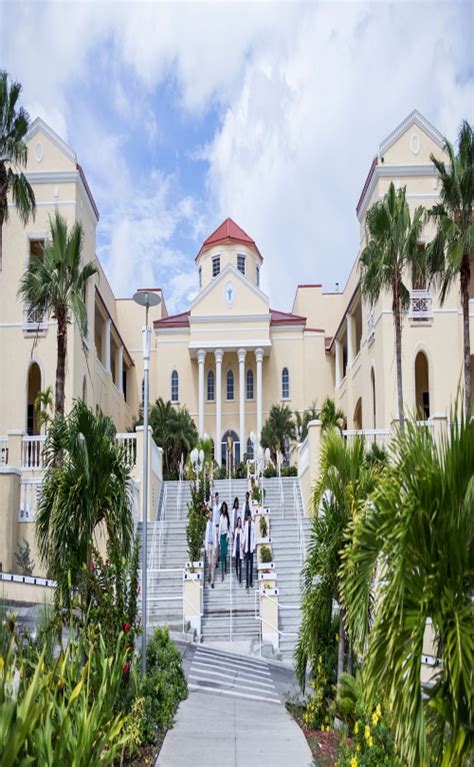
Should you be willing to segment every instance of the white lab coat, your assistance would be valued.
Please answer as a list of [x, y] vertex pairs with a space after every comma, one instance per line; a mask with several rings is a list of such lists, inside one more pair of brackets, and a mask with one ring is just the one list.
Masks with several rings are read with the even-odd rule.
[[[247, 520], [244, 527], [244, 544], [243, 546], [245, 555], [247, 552], [254, 553], [256, 546], [256, 536], [255, 523], [251, 520]], [[250, 550], [248, 545], [249, 541], [249, 524], [251, 524], [250, 539]]]
[[[244, 528], [242, 528], [238, 531], [234, 530], [233, 552], [233, 556], [235, 559], [238, 555], [242, 560], [244, 557], [244, 553], [243, 549], [244, 543]], [[238, 553], [237, 551], [237, 534], [240, 533], [240, 545]]]
[[213, 516], [212, 520], [215, 527], [218, 527], [220, 519], [220, 512], [221, 504], [219, 503], [215, 503], [213, 507]]
[[[213, 520], [208, 520], [206, 526], [203, 545], [206, 550], [208, 545], [208, 537], [210, 540], [215, 550], [217, 546], [217, 531], [215, 526]], [[209, 527], [211, 534], [209, 537]]]

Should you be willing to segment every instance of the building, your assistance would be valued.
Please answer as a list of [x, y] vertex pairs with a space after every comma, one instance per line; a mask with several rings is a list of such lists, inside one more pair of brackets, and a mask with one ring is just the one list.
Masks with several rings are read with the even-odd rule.
[[[326, 293], [320, 284], [298, 285], [291, 312], [272, 306], [260, 286], [261, 269], [271, 267], [271, 253], [263, 255], [252, 238], [229, 217], [205, 240], [195, 259], [197, 295], [186, 311], [169, 317], [164, 299], [149, 313], [154, 326], [149, 393], [152, 401], [159, 397], [189, 409], [201, 435], [208, 434], [215, 444], [215, 457], [225, 463], [229, 448], [235, 462], [253, 451], [252, 432], [258, 436], [273, 403], [286, 403], [292, 411], [302, 411], [330, 395], [346, 414], [348, 431], [364, 430], [370, 437], [383, 439], [397, 419], [396, 378], [391, 298], [385, 294], [373, 308], [360, 295], [358, 253], [344, 290]], [[22, 439], [21, 471], [37, 468], [28, 464], [43, 441], [33, 405], [38, 392], [54, 384], [56, 363], [55, 320], [36, 316], [16, 299], [19, 282], [28, 259], [49, 235], [48, 218], [57, 207], [70, 225], [78, 219], [84, 227], [84, 260], [95, 259], [99, 273], [92, 279], [86, 296], [89, 328], [85, 351], [74, 324], [69, 331], [66, 388], [66, 411], [77, 396], [111, 416], [120, 434], [126, 431], [139, 411], [142, 387], [141, 330], [144, 312], [129, 298], [116, 298], [95, 255], [96, 230], [99, 214], [91, 191], [74, 151], [38, 117], [29, 129], [27, 174], [37, 199], [36, 219], [23, 226], [13, 210], [3, 233], [3, 260], [0, 273], [0, 463], [11, 466], [10, 439]], [[403, 383], [406, 410], [433, 427], [446, 419], [462, 378], [462, 320], [458, 289], [454, 287], [441, 307], [437, 293], [407, 276], [411, 304], [403, 325]], [[443, 136], [415, 110], [382, 142], [368, 174], [356, 209], [360, 227], [360, 253], [365, 244], [365, 213], [372, 203], [383, 196], [392, 180], [397, 187], [406, 185], [410, 206], [431, 206], [439, 197], [439, 186], [429, 154], [443, 155]], [[308, 480], [302, 478], [311, 462], [310, 445], [292, 453], [298, 463], [304, 494], [309, 492]], [[434, 231], [427, 225], [420, 247], [430, 240]], [[474, 315], [474, 269], [471, 284], [471, 319]], [[11, 560], [11, 549], [3, 554], [3, 562]], [[474, 339], [474, 318], [470, 334]]]

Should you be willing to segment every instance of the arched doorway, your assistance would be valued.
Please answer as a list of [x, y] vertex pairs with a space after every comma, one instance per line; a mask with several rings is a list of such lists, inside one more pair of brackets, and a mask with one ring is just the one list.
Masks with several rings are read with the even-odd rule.
[[360, 397], [357, 402], [355, 407], [353, 419], [354, 423], [354, 429], [358, 430], [362, 430], [362, 400]]
[[32, 362], [28, 371], [27, 394], [27, 425], [26, 423], [27, 434], [31, 436], [40, 434], [40, 422], [35, 407], [35, 402], [38, 395], [41, 390], [41, 371], [39, 366], [36, 362]]
[[229, 429], [223, 434], [221, 445], [221, 465], [227, 468], [228, 473], [234, 471], [235, 467], [240, 461], [240, 445], [239, 438], [236, 432]]
[[430, 398], [428, 362], [426, 354], [421, 350], [416, 356], [415, 361], [415, 398], [417, 418], [421, 420], [427, 420], [430, 416]]

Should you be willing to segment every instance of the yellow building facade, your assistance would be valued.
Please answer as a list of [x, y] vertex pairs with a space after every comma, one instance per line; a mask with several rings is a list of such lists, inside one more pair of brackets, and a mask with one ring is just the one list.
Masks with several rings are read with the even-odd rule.
[[[293, 411], [302, 411], [330, 395], [346, 415], [348, 435], [359, 429], [374, 437], [388, 433], [397, 417], [395, 349], [390, 295], [383, 295], [375, 306], [369, 306], [360, 293], [359, 255], [366, 243], [365, 214], [370, 205], [382, 198], [392, 180], [396, 188], [406, 186], [409, 205], [431, 207], [439, 198], [439, 183], [429, 155], [443, 156], [443, 136], [415, 110], [380, 144], [356, 207], [360, 228], [360, 248], [344, 289], [326, 293], [320, 284], [298, 285], [291, 311], [284, 311], [261, 290], [261, 269], [271, 269], [271, 254], [262, 254], [254, 240], [231, 219], [224, 221], [205, 241], [189, 268], [196, 270], [197, 295], [185, 312], [169, 317], [160, 286], [132, 286], [160, 291], [161, 303], [149, 312], [154, 327], [150, 368], [150, 401], [159, 397], [188, 408], [201, 435], [209, 435], [214, 442], [216, 460], [224, 462], [231, 435], [234, 462], [252, 452], [251, 432], [258, 436], [273, 404], [286, 404]], [[0, 286], [0, 470], [34, 471], [35, 451], [39, 454], [43, 437], [33, 405], [38, 392], [55, 383], [56, 329], [52, 318], [36, 316], [16, 298], [20, 280], [28, 260], [49, 236], [49, 218], [57, 208], [70, 225], [80, 220], [84, 231], [84, 261], [95, 260], [98, 270], [87, 290], [88, 333], [85, 352], [76, 326], [69, 328], [66, 383], [66, 411], [78, 396], [111, 416], [120, 434], [126, 432], [140, 408], [143, 373], [141, 334], [144, 311], [128, 297], [116, 298], [95, 253], [99, 211], [74, 151], [38, 117], [29, 131], [27, 176], [34, 189], [37, 205], [36, 217], [23, 227], [11, 204], [10, 219], [4, 226]], [[458, 286], [453, 287], [442, 306], [435, 288], [413, 283], [407, 274], [411, 305], [403, 321], [402, 352], [405, 409], [433, 427], [446, 420], [462, 379], [462, 320]], [[301, 477], [305, 471], [309, 445], [292, 451], [291, 460], [300, 464]], [[0, 549], [0, 561], [11, 562], [11, 546], [4, 541]], [[426, 225], [420, 247], [433, 238], [433, 227]], [[474, 334], [474, 276], [471, 293], [471, 338]], [[0, 492], [1, 514], [13, 502]], [[19, 448], [10, 449], [17, 439]]]

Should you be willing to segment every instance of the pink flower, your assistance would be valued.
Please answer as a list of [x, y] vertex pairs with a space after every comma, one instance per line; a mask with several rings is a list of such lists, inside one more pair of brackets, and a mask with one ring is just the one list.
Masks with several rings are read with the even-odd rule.
[[127, 633], [130, 631], [131, 627], [131, 626], [128, 622], [124, 624], [124, 632]]
[[127, 662], [126, 662], [123, 667], [123, 671], [126, 673], [128, 673], [130, 669], [130, 664]]

